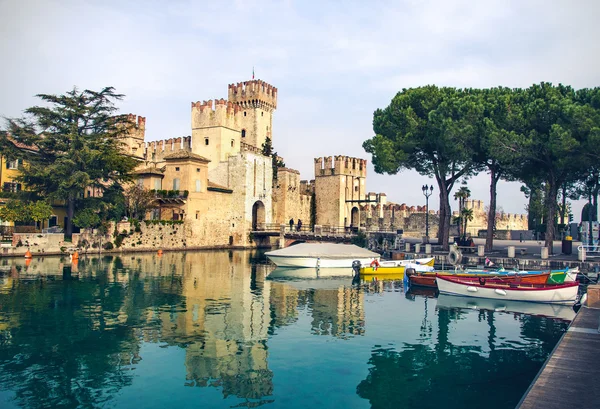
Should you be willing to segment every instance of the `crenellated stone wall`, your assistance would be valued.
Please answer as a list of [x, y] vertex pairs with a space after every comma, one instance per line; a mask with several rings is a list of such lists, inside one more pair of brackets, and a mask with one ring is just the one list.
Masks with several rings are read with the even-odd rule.
[[310, 225], [312, 200], [314, 189], [314, 183], [300, 180], [300, 173], [296, 170], [285, 168], [278, 168], [278, 176], [273, 191], [273, 219], [274, 223], [287, 225], [290, 219], [294, 219], [295, 224], [298, 220], [302, 220], [304, 226]]

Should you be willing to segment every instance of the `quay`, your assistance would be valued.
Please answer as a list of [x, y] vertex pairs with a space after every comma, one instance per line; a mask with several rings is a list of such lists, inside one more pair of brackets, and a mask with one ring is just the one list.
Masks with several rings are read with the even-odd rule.
[[596, 408], [600, 407], [600, 388], [597, 383], [600, 375], [600, 285], [590, 285], [587, 290], [588, 298], [548, 359], [533, 382], [516, 409], [538, 409]]

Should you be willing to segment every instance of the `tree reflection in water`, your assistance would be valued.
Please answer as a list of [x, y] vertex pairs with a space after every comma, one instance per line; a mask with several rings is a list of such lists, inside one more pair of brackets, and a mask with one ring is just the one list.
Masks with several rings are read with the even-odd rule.
[[[546, 318], [515, 314], [515, 319], [520, 321], [520, 337], [529, 339], [517, 347], [496, 342], [495, 311], [466, 312], [461, 310], [437, 309], [438, 328], [437, 339], [433, 342], [405, 343], [400, 351], [381, 348], [373, 349], [369, 363], [371, 367], [367, 376], [357, 387], [357, 394], [370, 401], [372, 408], [487, 408], [513, 408], [522, 396], [530, 380], [534, 378], [546, 358], [554, 347], [560, 335], [566, 328], [567, 322]], [[449, 342], [450, 327], [454, 322], [473, 318], [488, 324], [487, 352], [479, 345], [455, 345]], [[512, 385], [526, 385], [520, 389]]]

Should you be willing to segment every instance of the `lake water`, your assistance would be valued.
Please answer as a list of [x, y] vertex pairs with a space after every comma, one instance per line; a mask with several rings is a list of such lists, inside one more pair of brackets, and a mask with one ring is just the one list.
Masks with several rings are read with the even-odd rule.
[[534, 311], [518, 305], [483, 304], [455, 297], [434, 298], [432, 291], [404, 292], [401, 281], [371, 281], [353, 285], [351, 278], [330, 278], [303, 271], [304, 278], [276, 271], [276, 280], [267, 276], [273, 269], [259, 253], [222, 251], [218, 252], [147, 254], [81, 259], [70, 277], [62, 277], [65, 265], [57, 258], [34, 259], [28, 266], [23, 259], [0, 261], [0, 408], [228, 408], [251, 407], [276, 408], [514, 408], [567, 327], [573, 312], [563, 306]]

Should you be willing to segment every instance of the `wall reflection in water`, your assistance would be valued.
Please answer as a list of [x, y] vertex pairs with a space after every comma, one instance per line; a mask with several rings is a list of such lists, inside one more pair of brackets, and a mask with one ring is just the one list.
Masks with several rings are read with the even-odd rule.
[[98, 407], [112, 398], [118, 391], [134, 382], [133, 370], [143, 357], [140, 352], [144, 342], [185, 348], [185, 386], [218, 387], [224, 397], [233, 396], [254, 401], [251, 406], [272, 402], [273, 374], [268, 365], [267, 340], [278, 328], [296, 322], [299, 309], [307, 308], [312, 318], [311, 325], [313, 334], [345, 338], [364, 333], [364, 295], [359, 289], [347, 287], [347, 279], [330, 288], [314, 288], [264, 279], [273, 267], [254, 263], [255, 253], [220, 251], [197, 253], [175, 253], [95, 257], [82, 257], [76, 265], [65, 258], [37, 258], [27, 263], [23, 260], [2, 260], [0, 270], [0, 390], [11, 391], [17, 404], [28, 407]]

